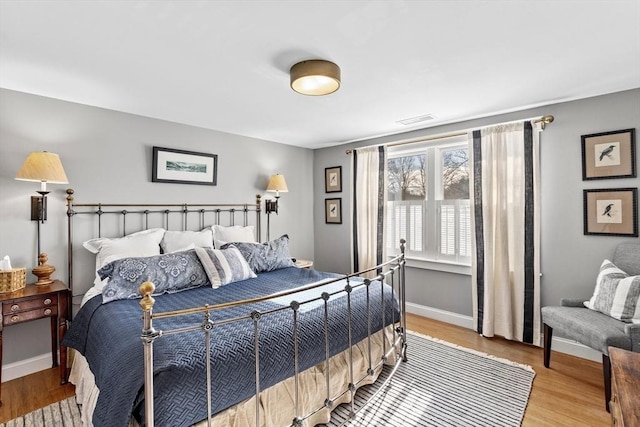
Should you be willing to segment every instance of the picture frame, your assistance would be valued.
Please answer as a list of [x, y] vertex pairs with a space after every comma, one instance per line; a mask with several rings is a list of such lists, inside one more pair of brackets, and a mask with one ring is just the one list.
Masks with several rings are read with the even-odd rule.
[[342, 219], [341, 198], [329, 198], [325, 200], [325, 224], [342, 224]]
[[583, 180], [588, 180], [622, 178], [629, 178], [636, 177], [635, 128], [585, 135], [581, 135], [582, 165]]
[[638, 237], [638, 189], [634, 187], [630, 188], [596, 189], [589, 189], [583, 190], [584, 208], [584, 235], [596, 235], [619, 236]]
[[207, 185], [217, 185], [217, 154], [212, 154], [153, 146], [152, 174], [152, 182], [192, 184]]
[[342, 166], [336, 166], [332, 167], [325, 168], [325, 193], [342, 192]]

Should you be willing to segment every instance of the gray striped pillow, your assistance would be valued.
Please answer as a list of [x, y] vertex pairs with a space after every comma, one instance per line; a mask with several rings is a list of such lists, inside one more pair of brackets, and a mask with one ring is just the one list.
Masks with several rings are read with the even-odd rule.
[[257, 277], [250, 267], [245, 259], [237, 248], [232, 245], [225, 249], [195, 248], [196, 253], [201, 262], [213, 288], [217, 288], [221, 286], [234, 282]]
[[609, 260], [605, 260], [601, 266], [593, 296], [588, 302], [584, 302], [586, 307], [606, 314], [616, 319], [629, 323], [640, 323], [640, 276], [630, 276], [616, 266]]

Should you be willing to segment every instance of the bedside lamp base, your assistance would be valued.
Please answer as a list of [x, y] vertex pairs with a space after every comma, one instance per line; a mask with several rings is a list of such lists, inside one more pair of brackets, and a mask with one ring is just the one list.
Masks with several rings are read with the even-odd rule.
[[48, 258], [47, 253], [41, 253], [38, 258], [39, 265], [32, 270], [33, 274], [38, 277], [38, 279], [35, 284], [38, 285], [48, 285], [54, 282], [50, 277], [53, 273], [55, 271], [55, 267], [47, 264]]

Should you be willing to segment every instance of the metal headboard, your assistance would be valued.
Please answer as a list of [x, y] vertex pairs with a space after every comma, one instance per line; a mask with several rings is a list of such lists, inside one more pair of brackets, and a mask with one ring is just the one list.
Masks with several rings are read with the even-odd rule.
[[[90, 237], [103, 237], [103, 218], [110, 217], [118, 218], [118, 223], [120, 231], [119, 235], [124, 236], [130, 233], [151, 228], [150, 224], [169, 230], [172, 223], [171, 219], [180, 218], [180, 230], [196, 229], [200, 230], [211, 225], [250, 225], [250, 212], [255, 212], [256, 238], [261, 242], [261, 195], [257, 195], [254, 203], [74, 203], [74, 189], [66, 189], [68, 228], [67, 238], [68, 274], [68, 285], [73, 295], [73, 254], [74, 218], [78, 215], [93, 215], [97, 225], [97, 234]], [[133, 217], [138, 219], [132, 228]], [[240, 221], [236, 220], [240, 215]], [[126, 223], [129, 217], [129, 225]]]

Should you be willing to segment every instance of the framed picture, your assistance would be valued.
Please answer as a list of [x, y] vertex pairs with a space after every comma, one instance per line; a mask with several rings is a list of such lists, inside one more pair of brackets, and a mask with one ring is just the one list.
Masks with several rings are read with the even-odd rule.
[[341, 202], [341, 198], [333, 198], [329, 199], [325, 199], [325, 223], [330, 224], [341, 224], [342, 222]]
[[585, 135], [581, 135], [582, 149], [582, 162], [583, 180], [635, 177], [636, 173], [635, 148], [635, 128], [616, 131]]
[[600, 235], [621, 236], [638, 237], [638, 211], [637, 188], [621, 188], [617, 189], [602, 189], [584, 190], [584, 235]]
[[213, 154], [195, 152], [175, 149], [157, 147], [153, 146], [153, 152], [152, 175], [152, 182], [179, 183], [207, 185], [217, 185], [217, 155]]
[[341, 166], [325, 168], [325, 193], [342, 192]]

